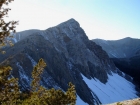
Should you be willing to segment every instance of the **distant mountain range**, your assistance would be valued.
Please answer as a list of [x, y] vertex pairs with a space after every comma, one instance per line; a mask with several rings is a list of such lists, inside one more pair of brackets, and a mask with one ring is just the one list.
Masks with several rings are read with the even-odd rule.
[[135, 39], [128, 37], [123, 39], [117, 40], [111, 40], [113, 41], [109, 40], [96, 39], [92, 40], [97, 44], [101, 46], [102, 46], [103, 50], [105, 50], [108, 54], [110, 58], [128, 58], [136, 56], [140, 56], [140, 39]]
[[47, 88], [63, 89], [61, 90], [65, 91], [68, 87], [68, 82], [72, 82], [76, 87], [77, 99], [77, 105], [98, 105], [102, 103], [105, 104], [128, 99], [136, 98], [139, 96], [139, 92], [136, 90], [136, 86], [132, 83], [132, 78], [126, 74], [122, 72], [117, 68], [109, 57], [107, 53], [103, 50], [101, 46], [98, 45], [94, 42], [88, 39], [83, 29], [81, 28], [79, 23], [75, 19], [71, 19], [56, 26], [57, 27], [52, 27], [46, 30], [40, 31], [42, 30], [28, 30], [21, 32], [16, 33], [13, 39], [11, 39], [15, 45], [12, 47], [6, 47], [2, 50], [6, 50], [6, 54], [0, 56], [0, 65], [10, 65], [13, 69], [11, 77], [12, 76], [19, 78], [19, 82], [21, 90], [24, 91], [30, 89], [30, 84], [32, 79], [31, 74], [33, 68], [40, 58], [43, 58], [47, 64], [47, 66], [44, 71], [42, 75], [41, 84]]
[[107, 40], [97, 39], [95, 39], [92, 41], [101, 46], [102, 46], [102, 50], [103, 49], [107, 52], [109, 57], [112, 58], [112, 59], [117, 67], [122, 71], [128, 74], [133, 77], [135, 82], [139, 84], [140, 87], [140, 75], [139, 77], [140, 73], [140, 39], [136, 39], [128, 37], [123, 39], [111, 41]]

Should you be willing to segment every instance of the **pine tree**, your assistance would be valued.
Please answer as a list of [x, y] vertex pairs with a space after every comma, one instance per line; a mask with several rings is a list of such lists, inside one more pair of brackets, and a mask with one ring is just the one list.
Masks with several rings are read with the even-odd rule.
[[[0, 49], [3, 45], [4, 46], [7, 44], [11, 45], [12, 46], [13, 46], [12, 42], [6, 39], [8, 37], [13, 37], [11, 36], [10, 35], [11, 31], [13, 33], [15, 33], [15, 30], [16, 26], [15, 26], [18, 22], [17, 21], [13, 21], [5, 22], [4, 19], [9, 16], [8, 15], [9, 10], [12, 10], [9, 8], [5, 8], [2, 6], [7, 5], [13, 1], [15, 0], [0, 0]], [[2, 53], [6, 53], [3, 51], [3, 52], [1, 51]]]
[[46, 64], [43, 59], [40, 59], [38, 63], [34, 68], [32, 73], [32, 77], [33, 79], [31, 85], [31, 90], [28, 92], [24, 92], [26, 93], [21, 92], [18, 85], [18, 79], [14, 78], [7, 78], [10, 76], [10, 72], [12, 69], [12, 68], [8, 66], [9, 67], [1, 67], [0, 70], [0, 104], [3, 105], [66, 105], [70, 104], [71, 105], [75, 105], [76, 99], [76, 95], [75, 86], [71, 83], [69, 83], [69, 87], [67, 91], [65, 92], [59, 89], [60, 90], [55, 90], [54, 88], [50, 89], [46, 89], [46, 88], [40, 85], [41, 74], [43, 73], [44, 68], [46, 65]]
[[9, 78], [10, 72], [12, 69], [12, 68], [8, 66], [9, 67], [0, 67], [0, 104], [5, 105], [11, 105], [18, 102], [20, 98], [20, 92], [18, 84], [18, 79], [14, 78]]
[[34, 68], [32, 73], [32, 77], [33, 79], [31, 85], [31, 90], [29, 94], [28, 92], [28, 97], [22, 101], [26, 105], [68, 105], [66, 104], [74, 105], [76, 101], [76, 93], [74, 85], [71, 83], [69, 83], [69, 87], [71, 87], [65, 92], [64, 92], [61, 90], [55, 90], [54, 88], [50, 89], [47, 89], [39, 85], [41, 84], [39, 83], [41, 78], [40, 77], [43, 72], [43, 70], [46, 65], [46, 64], [43, 59], [40, 59], [38, 63]]

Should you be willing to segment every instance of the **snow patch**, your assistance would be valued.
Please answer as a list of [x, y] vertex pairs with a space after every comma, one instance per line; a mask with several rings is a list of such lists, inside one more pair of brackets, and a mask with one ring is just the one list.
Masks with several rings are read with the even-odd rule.
[[73, 64], [69, 61], [68, 60], [67, 65], [70, 70], [72, 70], [73, 66]]
[[20, 64], [19, 63], [18, 61], [16, 64], [19, 70], [19, 72], [20, 78], [26, 80], [29, 84], [29, 78], [26, 74], [24, 70]]
[[33, 66], [34, 67], [37, 63], [32, 57], [27, 54], [26, 54], [29, 59], [30, 59]]
[[92, 80], [87, 79], [84, 75], [81, 74], [83, 78], [83, 79], [88, 86], [97, 96], [101, 102], [102, 104], [106, 104], [120, 101], [136, 98], [139, 97], [136, 94], [135, 87], [132, 83], [128, 81], [124, 78], [118, 75], [119, 74], [112, 73], [112, 77], [111, 75], [108, 75], [108, 82], [105, 84], [101, 83], [98, 79], [94, 78], [96, 79], [90, 79]]
[[122, 72], [123, 77], [125, 77], [125, 74]]
[[126, 57], [126, 54], [124, 52], [124, 57]]
[[17, 43], [17, 39], [15, 38], [11, 38], [13, 39], [15, 43]]
[[47, 86], [45, 85], [50, 86], [56, 89], [61, 89], [62, 90], [59, 86], [54, 80], [47, 72], [48, 71], [44, 70], [41, 77], [42, 81], [40, 82], [42, 86], [46, 87]]
[[89, 105], [86, 103], [77, 95], [76, 105]]
[[54, 45], [55, 49], [59, 52], [61, 51]]
[[50, 82], [52, 78], [50, 76], [48, 77], [43, 76], [42, 78], [48, 86], [49, 84], [50, 86]]
[[117, 58], [116, 54], [112, 53], [110, 54]]

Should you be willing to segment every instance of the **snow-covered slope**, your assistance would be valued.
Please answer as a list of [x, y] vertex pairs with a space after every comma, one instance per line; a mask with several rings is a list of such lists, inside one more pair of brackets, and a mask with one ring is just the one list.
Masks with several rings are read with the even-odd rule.
[[85, 103], [77, 94], [77, 98], [76, 105], [87, 105], [89, 104]]
[[90, 80], [91, 79], [86, 78], [85, 76], [81, 74], [83, 78], [83, 79], [91, 90], [91, 91], [95, 93], [100, 100], [102, 104], [106, 104], [115, 102], [120, 101], [136, 98], [139, 97], [136, 94], [135, 87], [132, 83], [128, 81], [124, 78], [115, 73], [112, 73], [112, 75], [108, 75], [108, 82], [105, 84], [101, 83], [98, 79], [95, 78]]

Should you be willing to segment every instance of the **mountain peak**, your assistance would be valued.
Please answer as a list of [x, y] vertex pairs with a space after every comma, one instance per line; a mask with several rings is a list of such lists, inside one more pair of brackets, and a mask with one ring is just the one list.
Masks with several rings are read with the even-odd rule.
[[[133, 39], [130, 37], [126, 37], [126, 39]], [[124, 39], [125, 39], [125, 38], [124, 37]]]
[[129, 40], [134, 39], [130, 37], [126, 37], [119, 40], [127, 40], [125, 41]]
[[68, 20], [58, 25], [58, 26], [63, 27], [63, 26], [66, 27], [66, 26], [76, 28], [80, 27], [80, 24], [74, 19], [72, 18]]
[[73, 18], [70, 19], [65, 22], [76, 22], [77, 24], [77, 21]]

